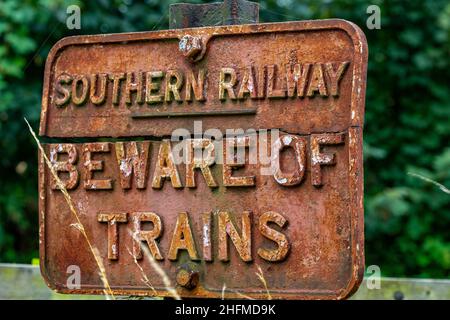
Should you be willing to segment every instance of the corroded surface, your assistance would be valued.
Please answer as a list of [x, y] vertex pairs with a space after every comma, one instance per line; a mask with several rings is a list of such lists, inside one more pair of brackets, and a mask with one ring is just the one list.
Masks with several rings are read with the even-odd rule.
[[[46, 68], [40, 132], [43, 136], [65, 138], [81, 137], [91, 139], [84, 143], [63, 142], [44, 145], [45, 149], [74, 201], [88, 235], [101, 254], [112, 289], [117, 294], [154, 294], [143, 281], [139, 263], [158, 295], [169, 295], [162, 280], [143, 252], [142, 245], [147, 246], [155, 261], [163, 268], [182, 297], [267, 297], [266, 289], [256, 274], [261, 269], [272, 297], [292, 299], [345, 298], [358, 288], [364, 271], [362, 134], [367, 54], [365, 38], [356, 26], [341, 19], [287, 23], [203, 28], [113, 35], [73, 37], [61, 40], [51, 51]], [[40, 238], [41, 270], [49, 285], [60, 292], [103, 293], [96, 265], [79, 230], [71, 226], [74, 222], [65, 201], [40, 156]], [[187, 139], [186, 163], [176, 164], [174, 143], [167, 140], [175, 129], [184, 128], [194, 133], [194, 122], [200, 120], [203, 131], [215, 128], [224, 133], [228, 129], [256, 129], [259, 145], [267, 145], [271, 154], [269, 163], [215, 163], [217, 145], [205, 137]], [[195, 63], [179, 51], [179, 40], [188, 35], [202, 38], [204, 58]], [[67, 288], [68, 265], [78, 265], [81, 271], [81, 289]], [[233, 140], [223, 150], [224, 158], [232, 148], [253, 149], [248, 137]], [[263, 129], [280, 129], [280, 138], [262, 135]], [[121, 141], [100, 142], [98, 137], [121, 137]], [[194, 149], [204, 150], [205, 157], [197, 160]]]

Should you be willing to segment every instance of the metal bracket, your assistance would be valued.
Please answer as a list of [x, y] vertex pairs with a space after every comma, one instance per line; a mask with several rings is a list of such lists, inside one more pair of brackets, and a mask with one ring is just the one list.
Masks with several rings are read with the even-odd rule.
[[[170, 29], [175, 29], [199, 27], [210, 26], [247, 24], [254, 24], [259, 22], [259, 4], [244, 0], [225, 0], [224, 2], [204, 4], [187, 4], [183, 3], [175, 4], [171, 4], [169, 12], [169, 23]], [[193, 62], [201, 61], [206, 52], [206, 48], [209, 37], [204, 37], [194, 36], [187, 34], [180, 39], [179, 45], [179, 49], [182, 54]]]

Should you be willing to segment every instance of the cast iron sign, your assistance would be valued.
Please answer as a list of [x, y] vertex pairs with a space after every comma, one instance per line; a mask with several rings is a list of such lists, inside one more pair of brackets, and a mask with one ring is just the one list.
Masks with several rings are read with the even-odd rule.
[[[40, 135], [51, 138], [44, 148], [73, 203], [85, 231], [102, 260], [109, 283], [114, 294], [169, 296], [168, 286], [155, 268], [154, 263], [163, 269], [172, 285], [182, 297], [268, 298], [299, 299], [346, 298], [357, 288], [363, 276], [363, 179], [362, 146], [367, 48], [364, 34], [353, 24], [340, 19], [300, 22], [212, 27], [137, 33], [70, 37], [59, 41], [51, 51], [46, 64], [40, 130]], [[104, 286], [98, 274], [98, 267], [59, 187], [40, 154], [39, 167], [41, 271], [50, 287], [62, 293], [103, 293]], [[80, 287], [68, 285], [69, 266], [77, 266], [80, 272]]]

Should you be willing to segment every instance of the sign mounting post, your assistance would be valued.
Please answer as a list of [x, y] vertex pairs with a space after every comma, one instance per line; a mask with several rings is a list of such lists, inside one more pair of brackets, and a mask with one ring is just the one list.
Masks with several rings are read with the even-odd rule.
[[200, 4], [192, 4], [182, 3], [170, 5], [169, 18], [169, 29], [176, 29], [200, 27], [226, 25], [232, 25], [253, 24], [259, 22], [259, 4], [254, 2], [243, 0], [224, 0], [223, 2]]

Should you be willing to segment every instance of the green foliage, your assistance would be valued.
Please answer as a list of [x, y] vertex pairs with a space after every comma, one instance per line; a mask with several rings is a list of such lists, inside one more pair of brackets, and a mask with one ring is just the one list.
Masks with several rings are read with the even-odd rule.
[[[423, 1], [369, 0], [266, 0], [261, 2], [261, 22], [310, 19], [341, 18], [356, 22], [366, 34], [369, 45], [369, 63], [366, 106], [365, 146], [365, 175], [366, 263], [379, 265], [384, 275], [397, 276], [448, 277], [450, 268], [450, 196], [434, 184], [407, 174], [413, 172], [450, 187], [450, 114], [449, 67], [450, 4], [445, 0]], [[168, 5], [176, 1], [160, 1], [112, 0], [86, 1], [46, 0], [33, 1], [0, 0], [0, 151], [0, 261], [28, 262], [37, 255], [37, 152], [23, 121], [25, 115], [37, 129], [39, 116], [44, 63], [49, 50], [56, 41], [67, 35], [124, 32], [164, 29], [168, 27]], [[68, 30], [65, 25], [66, 7], [77, 3], [81, 9], [81, 30]], [[381, 30], [368, 30], [366, 26], [366, 8], [373, 3], [381, 7]]]

